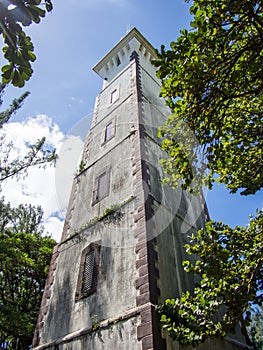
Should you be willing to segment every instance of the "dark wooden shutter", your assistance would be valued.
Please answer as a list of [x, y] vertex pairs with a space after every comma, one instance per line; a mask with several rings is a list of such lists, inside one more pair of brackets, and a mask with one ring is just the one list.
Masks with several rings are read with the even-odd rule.
[[84, 265], [83, 275], [82, 288], [82, 292], [83, 294], [87, 294], [91, 292], [93, 289], [94, 276], [95, 258], [95, 250], [93, 250], [86, 254]]

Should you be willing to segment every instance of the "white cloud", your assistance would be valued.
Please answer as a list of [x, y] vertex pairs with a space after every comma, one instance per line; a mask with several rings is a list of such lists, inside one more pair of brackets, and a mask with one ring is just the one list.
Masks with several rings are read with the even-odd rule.
[[5, 124], [1, 132], [5, 133], [7, 141], [13, 141], [11, 157], [24, 156], [27, 152], [27, 146], [34, 143], [45, 135], [46, 141], [51, 147], [55, 147], [58, 151], [60, 157], [55, 168], [48, 165], [45, 169], [35, 167], [28, 169], [28, 174], [24, 179], [20, 178], [18, 182], [16, 179], [8, 179], [2, 186], [2, 191], [1, 195], [14, 206], [29, 203], [35, 205], [41, 205], [44, 211], [43, 222], [45, 228], [45, 232], [49, 232], [57, 241], [60, 239], [63, 225], [63, 216], [65, 212], [72, 183], [73, 173], [76, 169], [83, 144], [79, 137], [70, 136], [67, 140], [56, 124], [53, 124], [52, 119], [46, 115], [39, 115], [22, 122], [13, 122]]
[[15, 146], [24, 149], [27, 142], [32, 143], [44, 136], [50, 146], [57, 146], [62, 140], [64, 135], [59, 129], [57, 125], [52, 123], [52, 121], [50, 117], [46, 115], [38, 115], [33, 118], [29, 118], [22, 122], [13, 122], [4, 124], [3, 129], [7, 134], [7, 138], [15, 142]]
[[52, 233], [52, 237], [58, 242], [60, 241], [63, 227], [63, 220], [62, 222], [59, 218], [52, 216], [50, 216], [45, 222], [45, 231], [49, 233]]
[[58, 150], [58, 155], [59, 157], [57, 162], [55, 176], [56, 194], [59, 205], [63, 212], [66, 207], [68, 203], [68, 199], [71, 191], [72, 185], [73, 176], [76, 172], [80, 161], [83, 147], [83, 142], [79, 136], [69, 135]]

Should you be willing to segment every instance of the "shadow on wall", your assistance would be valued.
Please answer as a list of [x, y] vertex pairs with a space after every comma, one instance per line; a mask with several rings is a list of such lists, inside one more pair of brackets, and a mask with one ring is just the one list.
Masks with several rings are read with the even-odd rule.
[[47, 337], [54, 340], [60, 337], [64, 336], [70, 332], [70, 312], [66, 312], [72, 309], [73, 305], [72, 294], [73, 296], [72, 285], [72, 281], [71, 283], [69, 272], [65, 271], [63, 277], [60, 282], [56, 287], [56, 298], [49, 306], [49, 311], [47, 316], [46, 323], [49, 325], [48, 330], [48, 334], [43, 334], [43, 339]]

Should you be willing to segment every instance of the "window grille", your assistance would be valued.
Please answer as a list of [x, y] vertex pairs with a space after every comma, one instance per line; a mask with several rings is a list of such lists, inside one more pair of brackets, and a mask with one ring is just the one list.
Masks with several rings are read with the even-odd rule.
[[82, 293], [85, 294], [89, 293], [92, 291], [94, 276], [95, 256], [95, 250], [93, 250], [86, 254], [84, 265], [83, 278]]
[[98, 272], [99, 266], [99, 262], [100, 242], [93, 242], [82, 251], [81, 257], [80, 266], [75, 297], [77, 301], [85, 297], [87, 297], [96, 292], [97, 286]]

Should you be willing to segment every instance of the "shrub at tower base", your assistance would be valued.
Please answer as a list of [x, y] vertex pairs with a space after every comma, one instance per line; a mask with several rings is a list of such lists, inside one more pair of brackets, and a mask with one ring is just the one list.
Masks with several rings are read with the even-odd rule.
[[[224, 184], [231, 194], [240, 191], [240, 195], [253, 195], [262, 188], [263, 179], [262, 166], [262, 146], [263, 142], [262, 117], [263, 93], [263, 30], [262, 1], [254, 0], [205, 0], [195, 0], [189, 10], [193, 16], [190, 31], [182, 30], [178, 39], [170, 45], [170, 49], [161, 48], [155, 64], [158, 68], [157, 74], [162, 80], [161, 96], [166, 99], [173, 112], [159, 132], [160, 136], [164, 138], [163, 147], [170, 156], [161, 163], [167, 175], [165, 182], [177, 187], [179, 179], [181, 187], [193, 193], [198, 192], [203, 185], [212, 188], [214, 183]], [[185, 261], [185, 270], [199, 274], [202, 280], [191, 296], [187, 291], [179, 300], [167, 300], [161, 308], [163, 326], [167, 328], [172, 338], [183, 344], [197, 344], [209, 338], [222, 335], [234, 330], [236, 324], [244, 318], [247, 323], [250, 319], [249, 312], [245, 312], [251, 304], [262, 304], [262, 265], [263, 257], [262, 212], [257, 212], [246, 227], [231, 228], [221, 223], [209, 222], [205, 230], [192, 237], [192, 246], [186, 246], [187, 252], [197, 254], [199, 259], [194, 266]], [[182, 136], [183, 130], [182, 125], [187, 125], [198, 141], [199, 147], [190, 144], [186, 146], [177, 135]], [[218, 309], [223, 316], [216, 320], [215, 314]]]

